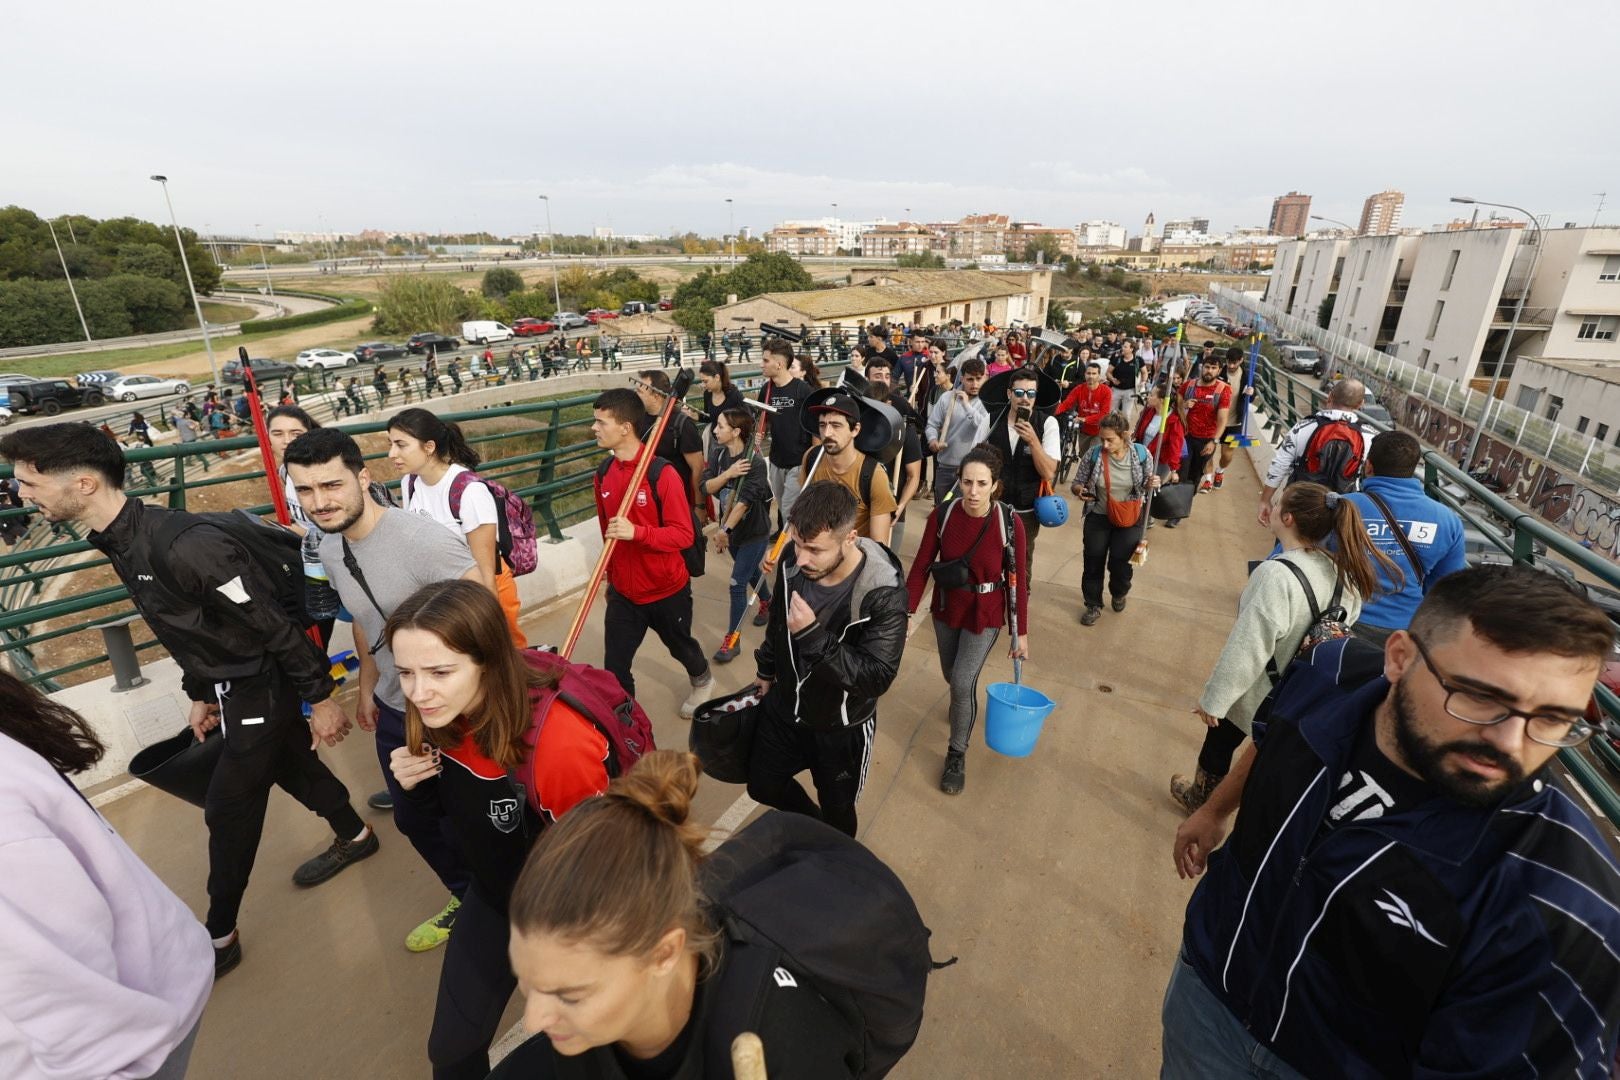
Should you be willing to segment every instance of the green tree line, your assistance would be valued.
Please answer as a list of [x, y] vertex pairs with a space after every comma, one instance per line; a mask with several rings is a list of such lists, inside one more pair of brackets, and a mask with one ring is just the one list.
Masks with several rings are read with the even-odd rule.
[[[0, 210], [0, 348], [77, 340], [83, 336], [62, 267], [65, 260], [92, 336], [99, 338], [168, 331], [190, 325], [191, 310], [183, 270], [171, 230], [132, 217], [99, 220], [78, 214], [53, 220], [62, 252], [60, 259], [46, 221], [27, 209], [11, 205]], [[193, 231], [181, 230], [198, 293], [211, 294], [220, 282], [220, 270]]]

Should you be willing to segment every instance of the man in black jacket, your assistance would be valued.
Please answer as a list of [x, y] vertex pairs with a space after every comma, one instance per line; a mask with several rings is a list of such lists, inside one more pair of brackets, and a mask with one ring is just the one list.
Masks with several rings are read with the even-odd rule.
[[[856, 533], [857, 500], [847, 487], [831, 480], [806, 485], [787, 520], [792, 543], [780, 559], [765, 639], [756, 652], [756, 689], [763, 699], [749, 767], [748, 793], [761, 804], [816, 817], [854, 837], [857, 826], [856, 807], [870, 762], [876, 719], [875, 704], [897, 675], [906, 637], [907, 594], [899, 562], [887, 548]], [[821, 805], [811, 799], [794, 777], [809, 768]]]
[[[125, 463], [117, 443], [86, 423], [58, 423], [17, 431], [0, 440], [0, 455], [13, 463], [21, 494], [51, 522], [77, 522], [90, 528], [89, 542], [107, 555], [153, 633], [183, 671], [182, 687], [192, 703], [188, 720], [198, 739], [221, 724], [226, 742], [206, 795], [205, 818], [209, 831], [208, 928], [216, 949], [216, 974], [223, 974], [242, 958], [236, 919], [257, 852], [271, 786], [276, 784], [327, 821], [336, 835], [331, 847], [298, 867], [293, 882], [306, 886], [322, 882], [378, 849], [377, 837], [352, 808], [346, 788], [315, 755], [321, 741], [334, 746], [349, 730], [349, 721], [335, 701], [328, 660], [278, 602], [268, 572], [227, 532], [203, 522], [184, 527], [172, 511], [146, 505], [122, 493]], [[305, 701], [312, 709], [306, 726], [300, 712]]]

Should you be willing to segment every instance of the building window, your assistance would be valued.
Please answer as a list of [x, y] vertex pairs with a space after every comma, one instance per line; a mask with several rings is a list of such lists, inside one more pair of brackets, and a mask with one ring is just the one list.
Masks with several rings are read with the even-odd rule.
[[1358, 275], [1358, 280], [1364, 280], [1366, 276], [1367, 271], [1370, 260], [1371, 250], [1363, 252], [1363, 257]]
[[1545, 418], [1550, 421], [1556, 421], [1560, 412], [1564, 405], [1564, 401], [1562, 397], [1555, 395], [1549, 396], [1546, 409]]
[[1620, 328], [1620, 316], [1607, 316], [1585, 315], [1582, 319], [1577, 335], [1577, 340], [1614, 341]]
[[1584, 434], [1588, 429], [1590, 422], [1589, 418], [1585, 416], [1580, 416], [1577, 422], [1576, 429], [1577, 434]]
[[1596, 430], [1594, 438], [1600, 442], [1607, 438], [1610, 428], [1608, 424], [1598, 424]]
[[1613, 282], [1620, 281], [1620, 255], [1612, 255], [1606, 257], [1598, 278], [1599, 282]]
[[1542, 392], [1541, 388], [1535, 388], [1524, 386], [1519, 386], [1516, 404], [1517, 408], [1528, 412], [1533, 410], [1537, 400]]
[[1429, 362], [1431, 350], [1426, 348], [1421, 351], [1419, 359], [1419, 366], [1421, 370], [1427, 370]]
[[1438, 300], [1436, 302], [1426, 336], [1431, 340], [1435, 337], [1445, 306], [1445, 300]]
[[1447, 290], [1451, 287], [1460, 257], [1460, 249], [1453, 249], [1450, 253], [1447, 267], [1441, 287], [1442, 290]]
[[1353, 295], [1352, 304], [1348, 315], [1353, 317], [1356, 313], [1362, 291], [1361, 287], [1358, 286]]

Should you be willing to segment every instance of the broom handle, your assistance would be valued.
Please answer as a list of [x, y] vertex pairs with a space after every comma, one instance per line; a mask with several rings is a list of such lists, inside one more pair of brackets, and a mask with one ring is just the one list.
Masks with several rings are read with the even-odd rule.
[[[672, 415], [677, 408], [692, 380], [691, 371], [683, 370], [676, 380], [660, 414], [640, 452], [628, 486], [613, 517], [622, 517], [627, 513], [644, 480], [657, 446]], [[593, 571], [560, 654], [565, 659], [569, 659], [582, 633], [586, 619], [617, 543], [617, 538], [607, 538]]]
[[763, 1044], [758, 1035], [752, 1032], [743, 1032], [736, 1037], [731, 1046], [731, 1062], [735, 1080], [768, 1080]]

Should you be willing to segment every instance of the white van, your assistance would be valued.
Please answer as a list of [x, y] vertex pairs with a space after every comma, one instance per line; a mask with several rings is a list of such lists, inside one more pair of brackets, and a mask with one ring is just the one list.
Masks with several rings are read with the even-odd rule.
[[481, 345], [508, 340], [516, 336], [511, 328], [497, 321], [483, 320], [461, 323], [461, 336], [464, 341]]

